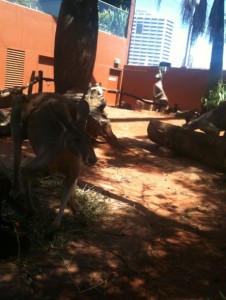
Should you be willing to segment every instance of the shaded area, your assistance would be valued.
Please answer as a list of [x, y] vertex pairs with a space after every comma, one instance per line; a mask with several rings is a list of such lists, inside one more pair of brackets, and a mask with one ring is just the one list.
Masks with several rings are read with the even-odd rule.
[[154, 142], [174, 150], [177, 152], [189, 157], [194, 158], [198, 160], [225, 171], [225, 163], [224, 165], [226, 149], [225, 138], [212, 133], [207, 134], [202, 132], [198, 132], [163, 122], [156, 119], [151, 119], [147, 130], [149, 138]]
[[[148, 121], [142, 122], [113, 122], [113, 129], [118, 137], [121, 148], [113, 149], [107, 144], [97, 144], [95, 148], [99, 160], [95, 167], [89, 168], [83, 166], [79, 182], [81, 187], [87, 186], [106, 197], [105, 202], [108, 208], [103, 218], [94, 222], [90, 219], [82, 220], [79, 215], [75, 218], [68, 212], [62, 221], [62, 232], [68, 232], [64, 236], [59, 233], [65, 240], [63, 245], [59, 246], [57, 240], [50, 242], [44, 247], [37, 243], [28, 256], [22, 256], [19, 264], [14, 260], [1, 261], [1, 277], [0, 290], [2, 299], [25, 299], [29, 297], [33, 299], [151, 299], [221, 299], [226, 293], [225, 285], [226, 271], [225, 243], [226, 213], [226, 190], [222, 173], [201, 163], [177, 155], [170, 157], [160, 156], [158, 146], [150, 141], [147, 136]], [[34, 191], [39, 210], [53, 217], [59, 201], [53, 189], [35, 186]], [[124, 118], [124, 113], [137, 119], [142, 116], [148, 119], [149, 112], [122, 112], [122, 110], [108, 109], [111, 120], [118, 114], [117, 118]]]

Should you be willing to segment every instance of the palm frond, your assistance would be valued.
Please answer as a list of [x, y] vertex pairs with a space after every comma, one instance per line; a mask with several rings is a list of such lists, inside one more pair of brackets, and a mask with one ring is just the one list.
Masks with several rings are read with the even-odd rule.
[[191, 43], [193, 43], [197, 40], [198, 36], [202, 35], [205, 31], [206, 23], [207, 5], [207, 0], [200, 0], [199, 4], [196, 7], [193, 15], [192, 24], [192, 30], [191, 39]]
[[181, 10], [182, 22], [182, 23], [186, 24], [190, 24], [190, 23], [192, 20], [195, 9], [197, 5], [197, 0], [182, 0]]
[[156, 5], [159, 10], [162, 0], [155, 0]]
[[208, 24], [208, 29], [209, 39], [211, 43], [213, 40], [213, 38], [218, 27], [219, 21], [219, 2], [223, 0], [214, 0], [209, 17]]

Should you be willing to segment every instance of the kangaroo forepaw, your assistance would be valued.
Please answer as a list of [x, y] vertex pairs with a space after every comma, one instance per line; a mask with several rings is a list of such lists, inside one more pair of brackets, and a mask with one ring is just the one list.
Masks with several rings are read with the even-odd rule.
[[76, 215], [81, 209], [81, 205], [75, 200], [73, 200], [71, 199], [68, 203], [68, 204], [74, 215]]

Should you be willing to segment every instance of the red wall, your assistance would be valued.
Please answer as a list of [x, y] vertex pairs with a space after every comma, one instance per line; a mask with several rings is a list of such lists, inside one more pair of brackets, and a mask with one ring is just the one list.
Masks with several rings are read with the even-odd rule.
[[[169, 68], [163, 79], [163, 86], [167, 96], [169, 100], [169, 106], [173, 106], [174, 104], [178, 104], [181, 109], [200, 109], [200, 101], [202, 96], [206, 93], [208, 84], [208, 70], [193, 69], [177, 68]], [[158, 71], [157, 67], [130, 66], [126, 65], [124, 71], [122, 86], [124, 92], [134, 94], [142, 98], [147, 99], [152, 99], [153, 93], [152, 95], [153, 86], [155, 82], [155, 75]], [[136, 100], [132, 98], [127, 96], [123, 96], [120, 100], [130, 103], [134, 107], [136, 107]], [[224, 75], [226, 79], [226, 74], [224, 71]]]
[[[25, 51], [25, 60], [23, 84], [29, 82], [32, 70], [43, 70], [45, 77], [53, 78], [53, 62], [54, 44], [56, 25], [56, 19], [47, 14], [29, 9], [25, 7], [0, 0], [0, 30], [1, 34], [0, 39], [0, 90], [5, 88], [6, 54], [8, 48]], [[128, 30], [128, 38], [124, 39], [104, 32], [99, 31], [96, 60], [93, 76], [93, 81], [102, 83], [103, 87], [114, 89], [122, 89], [126, 92], [131, 93], [146, 99], [152, 99], [152, 90], [155, 79], [155, 75], [158, 71], [158, 67], [141, 67], [124, 65], [127, 63], [128, 47], [130, 36], [130, 30]], [[204, 95], [207, 88], [208, 74], [208, 70], [187, 69], [177, 68], [170, 68], [164, 77], [163, 82], [164, 88], [169, 100], [169, 105], [178, 104], [181, 109], [200, 109], [200, 99]], [[119, 105], [119, 99], [115, 94], [105, 93], [108, 105]], [[50, 83], [44, 83], [44, 91], [54, 91], [54, 85], [51, 81]], [[135, 108], [136, 104], [135, 99], [129, 97], [123, 96], [121, 100], [131, 103]], [[115, 69], [114, 62], [115, 58], [121, 59], [121, 64]], [[130, 23], [134, 10], [136, 0], [132, 0]], [[0, 99], [0, 107], [5, 107], [4, 101]], [[34, 90], [37, 91], [37, 85]]]
[[[5, 88], [6, 53], [8, 48], [25, 51], [25, 57], [24, 76], [23, 80], [24, 84], [29, 82], [32, 70], [38, 71], [39, 70], [43, 70], [45, 77], [53, 78], [53, 62], [54, 44], [56, 25], [56, 19], [48, 14], [29, 9], [25, 7], [0, 0], [0, 30], [1, 34], [0, 41], [0, 90]], [[118, 68], [121, 75], [120, 67], [122, 69], [127, 61], [127, 51], [128, 43], [127, 39], [118, 37], [101, 31], [98, 34], [98, 41], [96, 61], [93, 76], [95, 82], [102, 82], [103, 87], [109, 87], [109, 78], [113, 68], [114, 68], [114, 59], [118, 58], [122, 61]], [[54, 84], [50, 81], [48, 84], [44, 82], [44, 91], [54, 91]], [[0, 106], [4, 106], [1, 99]], [[118, 84], [120, 84], [121, 78], [119, 78]], [[37, 91], [37, 84], [34, 90]], [[40, 60], [40, 55], [42, 59]]]
[[108, 83], [109, 71], [110, 68], [114, 68], [114, 60], [115, 58], [119, 58], [121, 60], [121, 64], [119, 65], [119, 69], [123, 68], [126, 63], [126, 59], [127, 59], [125, 51], [127, 43], [127, 41], [125, 38], [121, 38], [104, 32], [99, 31], [98, 36], [97, 52], [95, 65], [94, 69], [93, 76], [96, 82], [102, 82], [103, 86], [107, 87]]
[[[5, 85], [6, 55], [7, 48], [25, 51], [24, 79], [24, 84], [30, 81], [31, 70], [39, 71], [39, 55], [45, 56], [53, 59], [53, 54], [54, 40], [56, 25], [56, 21], [52, 16], [29, 9], [25, 7], [13, 4], [8, 2], [0, 1], [0, 30], [1, 34], [0, 43], [0, 89], [4, 89]], [[53, 76], [53, 67], [48, 65], [44, 66], [42, 64], [43, 72]], [[53, 83], [51, 83], [50, 90], [53, 89]]]

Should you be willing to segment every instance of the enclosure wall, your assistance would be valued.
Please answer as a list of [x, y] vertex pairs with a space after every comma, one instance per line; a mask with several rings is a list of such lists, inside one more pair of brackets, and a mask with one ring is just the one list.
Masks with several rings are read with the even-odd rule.
[[[44, 71], [44, 77], [53, 78], [53, 63], [54, 44], [56, 25], [56, 20], [53, 16], [18, 5], [6, 2], [0, 0], [0, 30], [1, 34], [0, 45], [0, 90], [10, 86], [24, 84], [29, 82], [31, 73], [34, 69], [37, 75], [39, 69]], [[121, 75], [121, 70], [118, 70], [126, 64], [127, 54], [127, 39], [108, 34], [100, 31], [98, 35], [98, 44], [96, 62], [94, 70], [94, 81], [102, 82], [103, 86], [109, 87], [109, 77], [114, 80], [114, 83], [120, 84], [121, 76], [116, 83], [116, 79], [110, 76], [112, 67], [114, 70], [114, 61], [117, 57], [121, 62], [117, 68], [119, 75]], [[54, 82], [45, 83], [44, 81], [43, 91], [54, 92]], [[37, 92], [37, 86], [34, 86], [33, 92]], [[2, 99], [0, 106], [5, 106]], [[116, 98], [112, 104], [115, 104]]]
[[[29, 82], [31, 73], [34, 70], [38, 75], [38, 70], [43, 70], [45, 77], [53, 78], [53, 63], [54, 44], [56, 25], [57, 20], [50, 15], [21, 6], [0, 0], [0, 30], [1, 34], [0, 43], [0, 90], [10, 86], [25, 84]], [[93, 82], [101, 82], [104, 88], [115, 90], [122, 90], [146, 99], [152, 99], [152, 90], [157, 71], [157, 67], [131, 66], [126, 65], [128, 54], [128, 46], [130, 38], [130, 30], [128, 30], [128, 37], [127, 39], [99, 31], [98, 36], [97, 52], [93, 75]], [[163, 84], [166, 93], [169, 99], [169, 105], [172, 106], [177, 103], [181, 109], [199, 109], [200, 105], [200, 100], [207, 90], [208, 76], [208, 70], [189, 69], [179, 68], [170, 68], [164, 77]], [[119, 94], [104, 92], [109, 106], [118, 106], [121, 100], [129, 103], [135, 108], [136, 106], [136, 99], [126, 96], [120, 98]], [[51, 92], [54, 91], [54, 82], [43, 83], [43, 91]], [[5, 103], [1, 98], [0, 107], [5, 107]], [[132, 4], [131, 16], [133, 15], [134, 5], [134, 0]], [[37, 92], [37, 86], [35, 86], [33, 92]], [[131, 17], [130, 18], [129, 28], [131, 28]], [[119, 64], [114, 63], [119, 60]]]
[[[193, 69], [177, 68], [169, 68], [164, 76], [163, 81], [163, 86], [166, 94], [169, 100], [169, 106], [173, 106], [174, 104], [178, 104], [181, 109], [200, 109], [200, 101], [202, 96], [204, 96], [208, 88], [208, 70]], [[126, 65], [124, 68], [123, 81], [122, 83], [123, 91], [129, 93], [140, 96], [141, 98], [148, 99], [152, 99], [153, 95], [153, 86], [156, 80], [154, 75], [158, 73], [158, 67], [146, 67], [130, 66]], [[136, 106], [136, 99], [126, 96], [122, 96], [121, 100], [130, 104], [135, 108]], [[226, 80], [226, 72], [224, 72], [224, 80]]]

